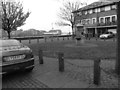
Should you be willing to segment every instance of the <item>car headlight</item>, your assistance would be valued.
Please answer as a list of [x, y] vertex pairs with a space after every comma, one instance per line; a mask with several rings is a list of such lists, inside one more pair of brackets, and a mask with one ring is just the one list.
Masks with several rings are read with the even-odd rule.
[[32, 52], [31, 53], [27, 53], [25, 58], [28, 59], [35, 57], [34, 56]]

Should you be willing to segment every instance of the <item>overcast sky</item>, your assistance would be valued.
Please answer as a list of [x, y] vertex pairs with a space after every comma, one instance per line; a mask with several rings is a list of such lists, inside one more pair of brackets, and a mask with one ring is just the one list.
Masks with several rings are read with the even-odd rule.
[[[23, 2], [23, 6], [25, 10], [29, 10], [31, 13], [28, 19], [26, 20], [26, 24], [18, 29], [21, 29], [26, 30], [32, 28], [39, 30], [43, 30], [50, 31], [48, 30], [52, 29], [52, 25], [54, 29], [60, 29], [64, 32], [71, 31], [70, 27], [59, 27], [54, 24], [58, 19], [57, 13], [59, 12], [59, 8], [61, 7], [62, 3], [62, 1], [66, 1], [64, 0], [20, 0]], [[93, 2], [94, 2], [99, 0], [81, 0], [81, 2], [87, 2], [89, 4]], [[53, 22], [53, 26], [52, 24]]]

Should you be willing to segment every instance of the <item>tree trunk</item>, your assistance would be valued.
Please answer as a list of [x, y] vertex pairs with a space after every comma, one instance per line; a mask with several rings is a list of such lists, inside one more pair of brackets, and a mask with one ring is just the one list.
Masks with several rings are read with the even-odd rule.
[[12, 38], [11, 37], [10, 33], [12, 32], [8, 31], [7, 30], [8, 35], [8, 39]]
[[75, 36], [73, 29], [74, 28], [72, 24], [72, 36], [73, 40]]

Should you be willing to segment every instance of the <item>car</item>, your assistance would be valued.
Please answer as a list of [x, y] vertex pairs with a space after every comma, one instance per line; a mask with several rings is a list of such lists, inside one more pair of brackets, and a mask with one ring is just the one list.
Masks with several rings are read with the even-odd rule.
[[104, 39], [113, 38], [115, 35], [111, 32], [107, 32], [103, 34], [102, 33], [99, 37], [101, 38], [99, 39]]
[[4, 75], [9, 73], [17, 71], [22, 71], [20, 70], [25, 71], [32, 71], [32, 70], [34, 67], [34, 57], [32, 51], [28, 46], [24, 45], [17, 40], [13, 39], [0, 39], [0, 75]]

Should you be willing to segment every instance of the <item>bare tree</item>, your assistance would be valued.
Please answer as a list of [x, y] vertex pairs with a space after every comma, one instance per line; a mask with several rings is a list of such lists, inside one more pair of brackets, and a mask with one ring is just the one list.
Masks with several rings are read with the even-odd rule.
[[11, 32], [17, 30], [17, 27], [19, 27], [25, 24], [24, 22], [25, 22], [28, 17], [29, 17], [30, 13], [29, 11], [26, 13], [23, 12], [23, 8], [22, 3], [18, 2], [14, 2], [2, 0], [0, 3], [1, 3], [2, 11], [1, 9], [2, 21], [2, 29], [6, 31], [8, 34], [8, 38], [12, 37], [10, 35]]
[[64, 7], [60, 8], [60, 12], [58, 13], [58, 17], [63, 20], [56, 23], [56, 24], [60, 26], [71, 26], [72, 30], [72, 35], [74, 35], [74, 33], [73, 28], [75, 23], [74, 20], [73, 13], [72, 12], [79, 9], [80, 7], [81, 6], [86, 4], [87, 3], [82, 3], [79, 1], [68, 1], [64, 3], [63, 2], [63, 6]]

